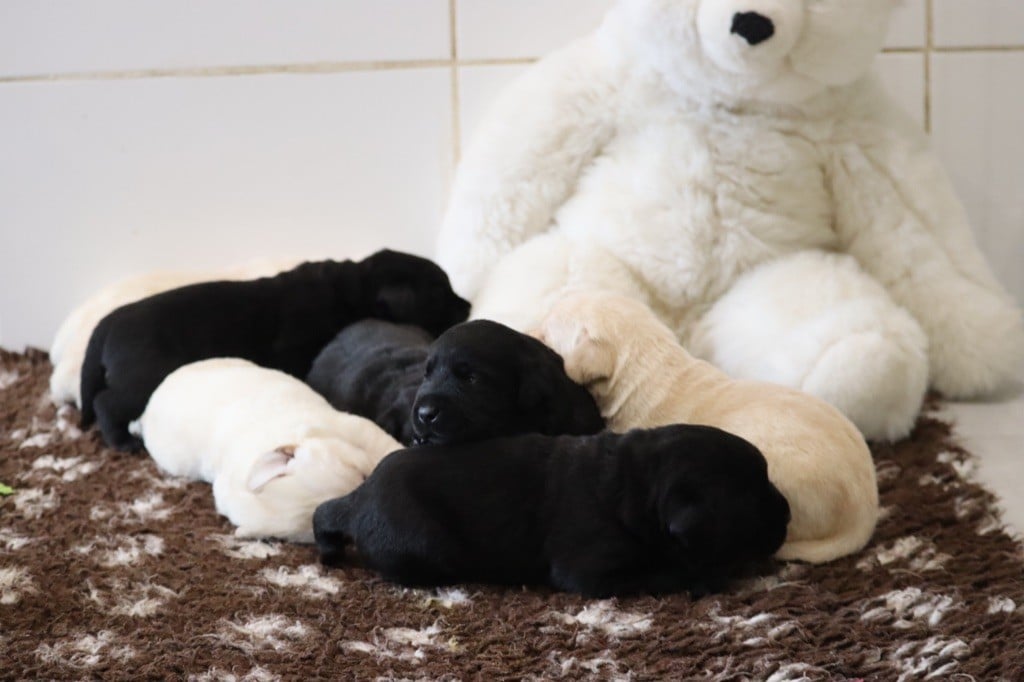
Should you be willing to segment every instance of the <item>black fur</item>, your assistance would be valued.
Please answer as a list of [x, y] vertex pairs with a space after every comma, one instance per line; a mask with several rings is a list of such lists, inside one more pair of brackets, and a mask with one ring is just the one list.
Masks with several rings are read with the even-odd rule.
[[517, 436], [463, 445], [419, 447], [389, 454], [364, 483], [349, 495], [320, 504], [314, 515], [314, 535], [325, 564], [341, 562], [346, 545], [353, 542], [364, 563], [390, 580], [414, 587], [474, 582], [510, 585], [541, 584], [594, 597], [689, 590], [697, 594], [720, 590], [730, 577], [775, 553], [784, 541], [790, 513], [786, 500], [768, 480], [766, 462], [758, 450], [743, 439], [711, 427], [682, 425], [622, 434], [605, 433], [584, 437]]
[[[432, 342], [430, 334], [420, 328], [367, 319], [343, 330], [318, 356], [306, 381], [340, 410], [367, 417], [405, 444], [426, 443], [444, 444], [526, 433], [583, 435], [600, 431], [605, 425], [590, 394], [567, 377], [562, 359], [545, 345], [504, 325], [488, 321], [473, 321], [454, 326]], [[432, 422], [415, 416], [414, 405], [435, 410]]]
[[453, 327], [436, 339], [430, 349], [423, 380], [412, 409], [413, 425], [418, 442], [426, 444], [449, 444], [517, 434], [580, 435], [596, 433], [605, 427], [593, 398], [585, 388], [573, 382], [566, 374], [561, 356], [536, 339], [492, 321], [476, 320]]
[[83, 427], [97, 421], [108, 445], [127, 450], [138, 449], [142, 444], [127, 432], [127, 424], [142, 413], [149, 397], [167, 375], [184, 364], [215, 357], [238, 357], [303, 378], [319, 350], [343, 327], [359, 319], [374, 317], [417, 324], [437, 334], [467, 317], [470, 305], [452, 292], [446, 273], [429, 260], [385, 249], [360, 262], [314, 261], [273, 277], [249, 281], [223, 281], [202, 283], [176, 289], [121, 307], [105, 317], [92, 333], [83, 364], [81, 390]]
[[336, 409], [369, 418], [402, 443], [410, 445], [415, 437], [411, 416], [412, 405], [423, 377], [430, 345], [434, 337], [422, 328], [376, 320], [364, 320], [349, 326], [336, 336], [318, 355], [306, 380], [311, 387], [326, 398]]

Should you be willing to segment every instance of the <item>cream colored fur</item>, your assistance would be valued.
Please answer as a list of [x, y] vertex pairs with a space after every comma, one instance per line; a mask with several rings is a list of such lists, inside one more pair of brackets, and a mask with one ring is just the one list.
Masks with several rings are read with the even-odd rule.
[[757, 446], [768, 461], [769, 477], [789, 501], [792, 515], [785, 543], [776, 555], [781, 559], [825, 562], [860, 550], [871, 537], [878, 517], [878, 491], [871, 453], [856, 427], [832, 406], [812, 396], [778, 385], [733, 379], [706, 362], [694, 358], [678, 344], [672, 332], [638, 301], [608, 293], [576, 293], [560, 298], [534, 334], [563, 356], [568, 376], [588, 387], [612, 430], [621, 431], [680, 423], [711, 425], [743, 437]]
[[50, 381], [51, 400], [56, 404], [73, 403], [80, 408], [80, 377], [82, 364], [90, 336], [97, 323], [110, 312], [123, 305], [175, 288], [204, 281], [219, 280], [247, 280], [272, 275], [295, 266], [300, 262], [295, 259], [272, 259], [255, 261], [228, 269], [204, 271], [157, 271], [120, 280], [99, 290], [71, 312], [58, 329], [50, 349], [50, 359], [53, 365]]
[[282, 372], [262, 368], [241, 359], [213, 359], [187, 365], [170, 374], [154, 392], [141, 418], [132, 424], [131, 431], [142, 438], [149, 453], [162, 469], [174, 475], [212, 482], [216, 509], [238, 527], [235, 534], [247, 537], [278, 537], [301, 542], [312, 542], [312, 514], [319, 503], [348, 493], [360, 484], [384, 456], [403, 447], [370, 420], [337, 411], [304, 383]]

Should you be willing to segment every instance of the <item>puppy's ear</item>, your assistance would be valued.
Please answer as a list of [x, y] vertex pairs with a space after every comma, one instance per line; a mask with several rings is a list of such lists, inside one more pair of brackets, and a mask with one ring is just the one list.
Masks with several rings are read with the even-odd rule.
[[699, 524], [701, 516], [701, 512], [695, 504], [685, 504], [677, 507], [668, 520], [668, 533], [682, 549], [690, 550], [699, 548], [701, 531]]
[[521, 410], [528, 413], [541, 412], [546, 408], [554, 393], [554, 385], [558, 378], [547, 363], [537, 362], [529, 362], [522, 368], [521, 379], [519, 388], [518, 403]]
[[574, 382], [585, 385], [592, 382], [610, 377], [614, 369], [615, 359], [610, 346], [596, 337], [583, 321], [571, 320], [569, 324], [556, 328], [542, 327], [538, 332], [538, 337], [562, 356], [566, 373]]
[[274, 450], [261, 454], [254, 462], [247, 481], [247, 488], [250, 492], [258, 493], [271, 481], [288, 473], [288, 465], [295, 456], [296, 446], [283, 446]]
[[520, 410], [527, 416], [529, 429], [552, 435], [567, 433], [589, 433], [600, 429], [589, 427], [592, 420], [578, 413], [581, 397], [585, 398], [591, 411], [599, 421], [597, 410], [585, 387], [575, 384], [565, 373], [561, 357], [549, 348], [537, 344], [538, 353], [520, 369], [519, 404]]
[[373, 304], [373, 313], [377, 318], [392, 320], [403, 320], [415, 311], [417, 300], [416, 292], [409, 286], [390, 284], [381, 286], [376, 293]]

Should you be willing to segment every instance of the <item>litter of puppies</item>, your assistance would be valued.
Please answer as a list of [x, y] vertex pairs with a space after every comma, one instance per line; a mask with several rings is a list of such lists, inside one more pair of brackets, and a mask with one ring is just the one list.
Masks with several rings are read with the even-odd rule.
[[[315, 543], [325, 564], [358, 560], [393, 582], [421, 586], [469, 582], [549, 586], [593, 596], [689, 591], [694, 597], [728, 588], [731, 579], [775, 559], [825, 561], [859, 550], [870, 537], [878, 511], [874, 469], [860, 434], [838, 412], [808, 396], [775, 387], [745, 385], [692, 358], [641, 302], [605, 294], [566, 296], [530, 335], [489, 320], [466, 321], [471, 306], [453, 292], [444, 271], [427, 259], [383, 250], [362, 261], [311, 261], [268, 277], [200, 282], [174, 276], [140, 280], [100, 292], [67, 319], [55, 342], [54, 401], [81, 401], [83, 428], [97, 422], [104, 441], [120, 450], [146, 450], [167, 474], [210, 482], [217, 510], [237, 527], [236, 535]], [[80, 396], [69, 388], [68, 374], [80, 366]]]

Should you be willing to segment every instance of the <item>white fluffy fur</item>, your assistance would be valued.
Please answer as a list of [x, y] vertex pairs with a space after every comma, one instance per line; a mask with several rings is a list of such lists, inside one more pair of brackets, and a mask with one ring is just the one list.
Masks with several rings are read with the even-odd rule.
[[792, 518], [778, 558], [823, 562], [858, 551], [869, 541], [878, 517], [878, 491], [871, 453], [855, 426], [832, 406], [808, 394], [777, 385], [732, 379], [711, 365], [689, 355], [650, 310], [635, 300], [609, 293], [575, 293], [559, 299], [535, 333], [564, 357], [568, 376], [588, 387], [612, 430], [621, 431], [683, 423], [711, 425], [743, 437], [760, 448], [768, 463], [769, 477], [790, 502]]
[[403, 447], [370, 420], [337, 411], [304, 383], [280, 371], [265, 369], [241, 359], [214, 359], [186, 365], [169, 375], [154, 392], [141, 418], [132, 424], [132, 432], [141, 436], [149, 453], [162, 469], [174, 475], [212, 482], [217, 510], [237, 526], [236, 534], [243, 537], [278, 537], [301, 542], [312, 542], [312, 514], [319, 503], [350, 492], [363, 481], [384, 456]]
[[50, 349], [50, 359], [53, 365], [50, 381], [51, 400], [56, 404], [73, 403], [81, 408], [80, 377], [82, 364], [90, 336], [97, 323], [110, 312], [123, 305], [175, 288], [204, 281], [219, 280], [247, 280], [272, 275], [292, 267], [298, 263], [296, 259], [278, 260], [256, 261], [222, 271], [157, 271], [120, 280], [101, 289], [71, 312], [58, 329]]
[[[774, 344], [772, 363], [785, 367], [786, 383], [806, 389], [841, 407], [870, 438], [895, 438], [908, 434], [923, 393], [922, 374], [950, 397], [984, 395], [1015, 374], [1024, 350], [1024, 327], [1015, 304], [997, 284], [975, 245], [965, 214], [921, 132], [890, 101], [868, 71], [883, 41], [893, 0], [618, 0], [597, 33], [574, 43], [535, 64], [499, 98], [461, 162], [439, 241], [438, 256], [458, 291], [474, 300], [474, 313], [527, 329], [542, 316], [552, 295], [571, 288], [616, 290], [646, 301], [686, 344], [701, 329], [697, 352], [747, 379], [780, 379], [761, 359], [762, 346], [755, 333], [746, 344], [718, 345], [752, 316], [764, 328], [797, 337], [802, 329], [816, 329], [813, 342]], [[756, 10], [774, 20], [776, 36], [754, 48], [730, 31], [732, 15]], [[781, 288], [764, 290], [751, 282], [770, 283]]]

